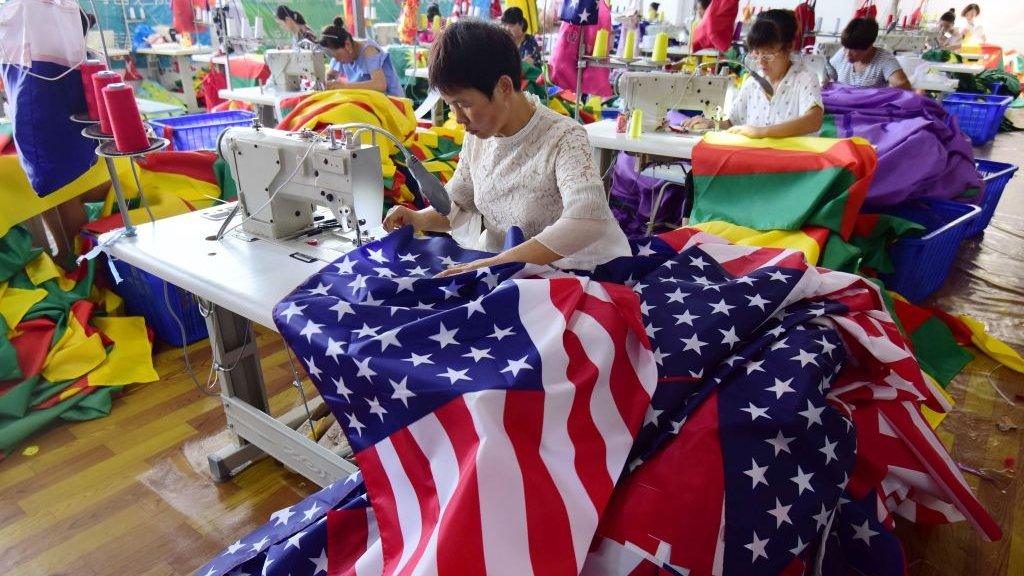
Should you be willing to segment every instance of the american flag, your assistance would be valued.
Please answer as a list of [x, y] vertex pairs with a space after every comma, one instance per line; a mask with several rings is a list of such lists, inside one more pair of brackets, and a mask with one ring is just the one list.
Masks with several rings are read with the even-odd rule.
[[528, 572], [545, 567], [564, 573], [577, 573], [648, 407], [656, 380], [655, 361], [637, 314], [638, 295], [621, 284], [604, 284], [582, 276], [511, 265], [446, 279], [431, 278], [447, 264], [479, 257], [443, 239], [417, 240], [406, 230], [352, 253], [310, 280], [277, 308], [276, 321], [342, 425], [352, 445], [374, 507], [384, 550], [384, 573], [431, 569], [449, 573]]
[[[439, 280], [431, 277], [446, 266], [483, 257], [444, 238], [415, 239], [407, 229], [350, 253], [305, 282], [275, 309], [277, 324], [345, 430], [361, 469], [370, 506], [358, 505], [356, 492], [325, 514], [324, 545], [331, 574], [466, 573], [649, 574], [794, 574], [835, 564], [882, 576], [899, 573], [902, 558], [891, 530], [893, 513], [946, 521], [967, 517], [991, 536], [993, 525], [920, 415], [921, 405], [943, 409], [941, 397], [925, 378], [874, 286], [861, 277], [808, 266], [799, 252], [737, 246], [693, 229], [685, 229], [634, 244], [634, 254], [588, 273], [569, 273], [545, 267], [506, 265]], [[304, 574], [314, 549], [295, 571]]]
[[566, 0], [563, 4], [559, 19], [570, 24], [587, 26], [596, 25], [598, 22], [599, 0]]

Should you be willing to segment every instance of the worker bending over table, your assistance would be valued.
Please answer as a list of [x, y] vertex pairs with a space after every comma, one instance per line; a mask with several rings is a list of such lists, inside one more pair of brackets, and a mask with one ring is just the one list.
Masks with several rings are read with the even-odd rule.
[[908, 90], [912, 88], [910, 83], [900, 64], [891, 51], [873, 46], [880, 30], [877, 21], [873, 18], [855, 18], [849, 22], [842, 33], [841, 42], [844, 50], [838, 52], [829, 60], [838, 74], [837, 82], [854, 86], [871, 88], [888, 86]]
[[535, 36], [527, 33], [528, 23], [520, 7], [510, 7], [503, 12], [501, 19], [502, 25], [512, 36], [517, 46], [522, 60], [531, 64], [540, 66], [543, 62], [541, 50]]
[[[585, 130], [576, 122], [551, 110], [534, 96], [521, 92], [521, 65], [519, 52], [511, 36], [498, 25], [468, 18], [449, 25], [432, 46], [429, 67], [429, 85], [438, 90], [467, 132], [457, 168], [446, 188], [452, 200], [452, 212], [445, 216], [431, 207], [417, 211], [401, 206], [394, 207], [384, 219], [384, 228], [389, 231], [411, 224], [417, 231], [453, 232], [453, 236], [473, 238], [477, 245], [468, 247], [499, 253], [495, 256], [453, 266], [439, 275], [446, 276], [504, 263], [523, 262], [577, 269], [591, 269], [614, 258], [631, 254], [627, 239], [611, 213]], [[528, 239], [514, 248], [502, 251], [506, 233], [516, 225]]]
[[[388, 53], [371, 39], [355, 40], [344, 26], [344, 21], [340, 17], [334, 19], [333, 24], [324, 28], [319, 43], [331, 54], [330, 70], [327, 75], [327, 89], [358, 89], [375, 90], [393, 96], [405, 96], [401, 83]], [[339, 74], [344, 74], [345, 82], [338, 79]]]
[[293, 46], [297, 46], [300, 41], [305, 40], [316, 42], [317, 38], [315, 32], [308, 26], [304, 17], [302, 14], [284, 5], [279, 5], [276, 10], [276, 18], [281, 26], [293, 36]]
[[[781, 138], [813, 134], [821, 128], [823, 116], [820, 87], [817, 77], [799, 62], [792, 60], [790, 52], [791, 46], [776, 23], [768, 19], [757, 19], [751, 27], [746, 40], [750, 55], [774, 90], [774, 95], [769, 96], [754, 78], [749, 77], [745, 80], [732, 104], [728, 119], [721, 122], [721, 127], [750, 138]], [[698, 116], [688, 120], [683, 126], [693, 129], [707, 129], [713, 127], [713, 121], [703, 116]]]
[[934, 49], [957, 50], [961, 47], [962, 37], [955, 26], [956, 13], [954, 9], [951, 9], [941, 15], [939, 20], [928, 43], [929, 47]]

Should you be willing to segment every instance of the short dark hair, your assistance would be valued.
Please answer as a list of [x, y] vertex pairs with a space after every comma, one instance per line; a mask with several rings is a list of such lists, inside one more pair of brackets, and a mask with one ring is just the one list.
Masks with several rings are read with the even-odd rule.
[[426, 14], [428, 18], [428, 21], [432, 22], [433, 18], [436, 16], [440, 17], [441, 13], [438, 4], [433, 3], [428, 6], [426, 10]]
[[478, 19], [463, 19], [446, 27], [431, 47], [428, 75], [430, 85], [443, 93], [466, 88], [476, 89], [491, 99], [495, 87], [502, 76], [509, 76], [515, 91], [520, 91], [522, 72], [519, 52], [511, 35], [498, 25]]
[[966, 17], [967, 13], [972, 10], [976, 12], [976, 15], [980, 15], [980, 8], [978, 4], [974, 3], [970, 3], [962, 10], [961, 15]]
[[794, 11], [786, 9], [770, 9], [758, 14], [757, 19], [763, 19], [771, 21], [778, 27], [781, 38], [784, 45], [792, 47], [795, 41], [798, 27], [797, 19]]
[[698, 4], [703, 8], [706, 10], [711, 6], [712, 0], [698, 0]]
[[752, 50], [776, 46], [786, 47], [783, 37], [778, 25], [774, 22], [768, 19], [757, 18], [747, 33], [746, 42], [748, 50]]
[[507, 25], [517, 24], [521, 26], [525, 32], [528, 28], [528, 23], [520, 7], [510, 7], [504, 11], [501, 17], [501, 23]]
[[302, 14], [284, 5], [279, 5], [276, 10], [276, 19], [283, 21], [288, 18], [290, 18], [298, 24], [301, 25], [306, 25], [306, 22]]
[[872, 18], [855, 18], [850, 21], [842, 32], [841, 39], [842, 46], [847, 49], [864, 50], [871, 48], [878, 37], [879, 27], [877, 21]]
[[345, 47], [348, 43], [352, 41], [352, 35], [345, 27], [343, 18], [335, 17], [332, 24], [323, 28], [319, 42], [320, 45], [329, 49], [339, 49]]
[[956, 14], [955, 13], [955, 9], [951, 8], [940, 16], [940, 21], [948, 22], [952, 24], [955, 23]]

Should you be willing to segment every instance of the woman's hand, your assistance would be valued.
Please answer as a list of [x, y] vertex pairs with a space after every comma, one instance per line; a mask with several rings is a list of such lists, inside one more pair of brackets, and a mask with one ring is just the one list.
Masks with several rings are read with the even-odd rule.
[[419, 213], [401, 205], [396, 205], [389, 211], [385, 217], [382, 225], [385, 231], [391, 232], [407, 225], [412, 225], [417, 231], [421, 231], [420, 217]]
[[762, 127], [756, 127], [748, 125], [740, 125], [729, 128], [727, 132], [744, 136], [749, 138], [756, 139], [767, 137], [767, 130]]
[[713, 125], [713, 121], [703, 116], [695, 116], [689, 118], [683, 123], [683, 127], [690, 130], [703, 130], [710, 129]]
[[435, 278], [443, 278], [482, 268], [496, 265], [499, 263], [493, 258], [488, 258], [480, 259], [466, 263], [459, 264], [452, 266], [436, 275]]

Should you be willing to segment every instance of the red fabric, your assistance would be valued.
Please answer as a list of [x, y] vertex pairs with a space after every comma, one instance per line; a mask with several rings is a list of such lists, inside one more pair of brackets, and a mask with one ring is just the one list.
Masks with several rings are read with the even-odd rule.
[[226, 78], [223, 73], [217, 70], [211, 70], [202, 80], [201, 89], [207, 110], [213, 110], [214, 107], [225, 101], [219, 97], [219, 90], [227, 88]]
[[853, 18], [866, 18], [877, 19], [877, 8], [874, 3], [874, 0], [864, 0], [859, 8], [855, 10]]
[[21, 322], [17, 327], [18, 336], [10, 340], [16, 352], [19, 366], [25, 379], [41, 372], [44, 363], [51, 346], [56, 327], [54, 321], [44, 318], [40, 318]]
[[194, 17], [193, 8], [191, 0], [171, 0], [170, 4], [172, 16], [172, 27], [179, 32], [186, 33], [194, 33], [196, 29], [194, 21]]
[[739, 9], [739, 0], [714, 0], [695, 30], [692, 46], [694, 51], [713, 48], [723, 53], [730, 48], [736, 19]]
[[804, 33], [809, 30], [813, 31], [815, 24], [815, 8], [806, 1], [794, 8], [798, 26], [796, 43], [797, 49], [801, 49], [805, 47], [812, 47], [816, 44], [816, 39], [814, 35], [805, 35]]

